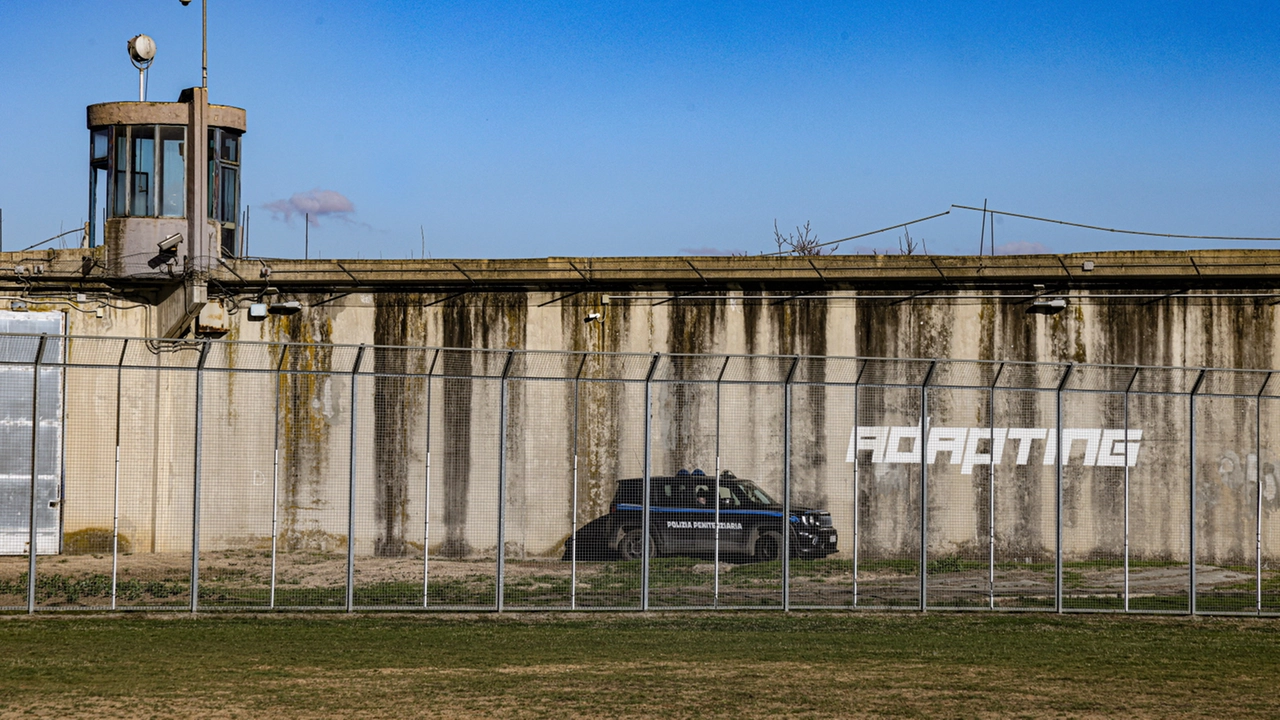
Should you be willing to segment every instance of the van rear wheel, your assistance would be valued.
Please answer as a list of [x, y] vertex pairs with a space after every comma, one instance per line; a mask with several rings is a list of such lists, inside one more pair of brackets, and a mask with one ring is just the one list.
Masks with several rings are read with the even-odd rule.
[[[627, 531], [619, 545], [619, 552], [624, 560], [634, 560], [642, 558], [644, 543], [643, 530], [638, 528]], [[650, 557], [656, 557], [655, 547], [651, 537], [648, 548]]]

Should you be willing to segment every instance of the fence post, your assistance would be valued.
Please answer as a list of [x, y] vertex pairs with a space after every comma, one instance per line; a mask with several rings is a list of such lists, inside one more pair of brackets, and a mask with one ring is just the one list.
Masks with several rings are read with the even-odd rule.
[[935, 359], [930, 364], [920, 388], [920, 402], [921, 412], [920, 421], [921, 489], [920, 527], [919, 610], [924, 613], [927, 608], [927, 565], [928, 509], [928, 457], [927, 453], [928, 439], [928, 386], [937, 364]]
[[784, 382], [784, 455], [783, 492], [784, 496], [783, 527], [782, 570], [783, 608], [784, 612], [790, 611], [790, 587], [791, 523], [791, 466], [792, 408], [792, 382], [799, 360], [798, 356], [793, 359]]
[[988, 416], [991, 439], [991, 456], [989, 468], [988, 493], [989, 531], [988, 541], [989, 549], [989, 575], [988, 579], [989, 601], [989, 609], [995, 610], [995, 594], [994, 590], [995, 572], [995, 552], [994, 548], [996, 517], [995, 491], [996, 487], [995, 478], [996, 469], [1002, 458], [996, 456], [995, 415], [995, 389], [1006, 363], [1000, 363], [993, 378], [989, 391], [989, 401]]
[[1062, 446], [1064, 409], [1063, 404], [1063, 396], [1064, 390], [1074, 368], [1074, 364], [1068, 364], [1064, 373], [1057, 387], [1055, 398], [1056, 407], [1054, 455], [1055, 473], [1055, 612], [1063, 613], [1063, 450]]
[[641, 611], [649, 610], [650, 538], [650, 501], [652, 466], [651, 440], [652, 434], [652, 382], [661, 354], [655, 352], [645, 379], [644, 406], [645, 413], [644, 430], [644, 449], [642, 495], [642, 540], [641, 569], [642, 573], [640, 607]]
[[570, 545], [571, 559], [571, 580], [570, 609], [576, 609], [577, 569], [578, 550], [576, 537], [578, 518], [579, 490], [578, 484], [579, 462], [579, 433], [580, 379], [588, 356], [585, 352], [581, 358], [580, 363], [574, 378], [573, 389], [574, 404], [573, 417], [572, 450], [573, 461], [572, 474], [572, 507], [571, 536], [573, 540]]
[[194, 411], [195, 418], [193, 461], [192, 566], [191, 571], [190, 612], [194, 614], [198, 609], [199, 579], [200, 517], [201, 508], [200, 504], [202, 465], [203, 393], [203, 374], [211, 341], [205, 340], [201, 345], [200, 354], [196, 370], [195, 404]]
[[440, 354], [440, 349], [436, 349], [433, 354], [431, 363], [426, 374], [427, 393], [426, 399], [425, 478], [424, 509], [423, 607], [427, 608], [429, 597], [428, 593], [429, 581], [429, 551], [431, 500], [431, 421], [432, 399], [432, 381], [434, 370]]
[[1256, 526], [1256, 569], [1256, 610], [1259, 615], [1262, 611], [1262, 498], [1263, 466], [1261, 432], [1261, 407], [1262, 397], [1273, 373], [1268, 371], [1256, 397], [1255, 432], [1256, 452], [1255, 470], [1256, 482], [1256, 512], [1255, 516]]
[[118, 571], [119, 505], [119, 492], [121, 473], [121, 414], [122, 372], [129, 342], [127, 338], [123, 340], [121, 353], [117, 368], [116, 407], [115, 420], [115, 455], [113, 489], [112, 561], [111, 584], [111, 610], [117, 610], [118, 586]]
[[715, 401], [715, 490], [713, 494], [714, 512], [714, 529], [713, 586], [713, 607], [718, 607], [720, 590], [720, 557], [721, 537], [720, 533], [721, 507], [720, 491], [721, 483], [721, 443], [722, 407], [721, 386], [730, 358], [725, 356], [716, 382]]
[[1125, 451], [1124, 466], [1123, 529], [1124, 596], [1123, 603], [1124, 612], [1129, 612], [1131, 591], [1130, 584], [1130, 558], [1131, 552], [1130, 529], [1130, 518], [1131, 514], [1130, 505], [1131, 485], [1130, 468], [1128, 459], [1130, 436], [1129, 432], [1130, 420], [1130, 394], [1141, 368], [1135, 368], [1124, 394], [1123, 399], [1124, 444]]
[[362, 343], [358, 348], [351, 372], [349, 463], [347, 563], [345, 598], [345, 610], [349, 613], [354, 610], [354, 558], [356, 538], [356, 512], [355, 508], [356, 492], [357, 459], [358, 379], [363, 356], [366, 346]]
[[38, 454], [37, 450], [39, 418], [39, 380], [42, 361], [48, 337], [47, 334], [42, 334], [39, 339], [35, 358], [33, 364], [32, 403], [31, 457], [29, 521], [29, 538], [28, 553], [29, 557], [27, 598], [28, 614], [35, 613], [37, 561], [37, 516]]
[[504, 598], [506, 495], [507, 486], [506, 465], [506, 451], [507, 439], [508, 401], [507, 380], [515, 353], [514, 349], [508, 352], [500, 380], [499, 454], [498, 458], [499, 480], [498, 509], [497, 563], [496, 572], [496, 612], [502, 612], [504, 608]]
[[288, 348], [288, 344], [282, 344], [275, 375], [275, 386], [273, 448], [272, 513], [271, 557], [269, 607], [275, 607], [277, 577], [278, 533], [278, 487], [280, 459], [280, 443], [281, 385], [284, 380], [282, 370], [285, 361]]
[[1196, 516], [1197, 512], [1196, 493], [1196, 482], [1197, 478], [1196, 465], [1196, 423], [1195, 419], [1196, 397], [1205, 376], [1205, 370], [1201, 369], [1191, 390], [1189, 399], [1190, 458], [1189, 521], [1189, 589], [1188, 610], [1190, 615], [1195, 615], [1197, 611], [1196, 594], [1197, 584], [1196, 561], [1197, 557], [1196, 534]]
[[858, 583], [860, 535], [860, 463], [858, 441], [860, 402], [860, 387], [861, 379], [868, 363], [864, 360], [855, 377], [854, 387], [853, 434], [854, 475], [853, 522], [853, 556], [852, 575], [853, 607], [857, 609], [859, 588]]

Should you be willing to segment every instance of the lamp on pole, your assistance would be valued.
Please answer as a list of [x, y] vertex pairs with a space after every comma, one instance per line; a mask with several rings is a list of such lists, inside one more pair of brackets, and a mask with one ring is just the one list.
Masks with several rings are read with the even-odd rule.
[[[207, 88], [207, 0], [202, 0], [202, 83], [201, 87]], [[180, 0], [181, 4], [185, 6], [189, 5], [192, 0]]]

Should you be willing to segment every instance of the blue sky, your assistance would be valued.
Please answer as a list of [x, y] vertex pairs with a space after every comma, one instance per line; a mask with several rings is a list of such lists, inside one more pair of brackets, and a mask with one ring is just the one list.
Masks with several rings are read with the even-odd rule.
[[[821, 3], [643, 4], [361, 2], [210, 0], [210, 100], [248, 109], [243, 198], [252, 211], [252, 253], [270, 256], [301, 256], [304, 223], [271, 211], [318, 189], [346, 197], [355, 212], [322, 215], [311, 229], [312, 252], [327, 257], [411, 257], [425, 249], [434, 257], [518, 257], [771, 251], [774, 219], [784, 230], [809, 221], [821, 239], [834, 239], [968, 204], [1115, 227], [1173, 233], [1280, 236], [1280, 6], [1275, 3]], [[87, 212], [87, 138], [84, 105], [136, 98], [137, 77], [124, 52], [127, 38], [144, 31], [158, 42], [148, 99], [174, 101], [181, 88], [199, 84], [200, 0], [185, 8], [176, 0], [1, 0], [0, 10], [0, 194], [6, 250], [22, 247], [83, 222]], [[995, 239], [1008, 250], [1221, 247], [1225, 243], [1143, 240], [1002, 218]], [[935, 255], [977, 251], [982, 215], [955, 211], [910, 229]], [[842, 246], [842, 252], [897, 247], [899, 231]]]

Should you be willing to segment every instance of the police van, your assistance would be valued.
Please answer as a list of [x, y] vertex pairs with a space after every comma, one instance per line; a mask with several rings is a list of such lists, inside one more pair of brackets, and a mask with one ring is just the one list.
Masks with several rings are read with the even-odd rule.
[[[768, 561], [780, 559], [783, 548], [783, 505], [750, 480], [742, 479], [727, 471], [722, 472], [717, 493], [715, 479], [699, 471], [682, 470], [672, 476], [655, 476], [650, 479], [650, 539], [648, 551], [651, 557], [677, 555], [711, 558], [715, 553], [717, 521], [721, 555], [726, 560]], [[643, 525], [643, 478], [620, 479], [609, 513], [588, 523], [566, 540], [563, 559], [570, 560], [576, 548], [578, 560], [624, 559], [633, 560], [641, 557], [644, 550]], [[790, 548], [792, 557], [821, 558], [836, 552], [838, 538], [829, 512], [792, 505], [790, 509]]]

